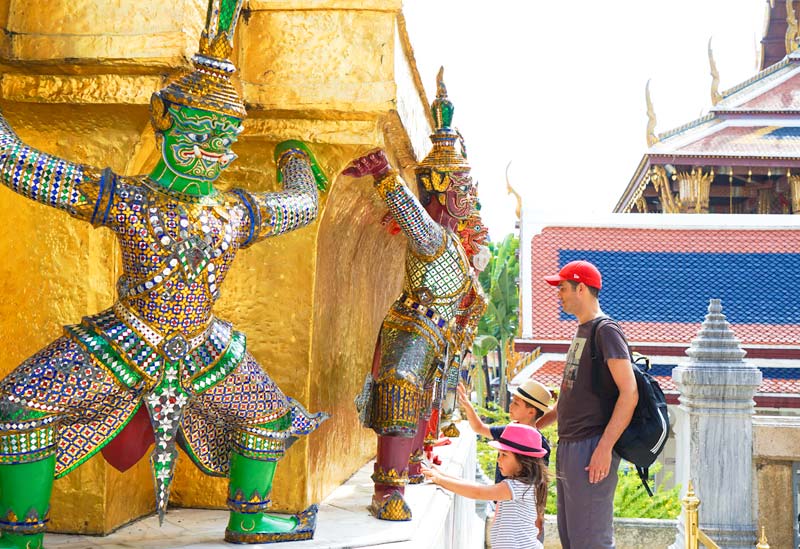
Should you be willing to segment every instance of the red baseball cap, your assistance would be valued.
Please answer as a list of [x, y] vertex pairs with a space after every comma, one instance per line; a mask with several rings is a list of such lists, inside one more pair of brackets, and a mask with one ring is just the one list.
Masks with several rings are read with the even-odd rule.
[[556, 286], [563, 281], [572, 281], [578, 283], [583, 283], [588, 286], [600, 289], [602, 288], [602, 277], [600, 271], [591, 262], [580, 260], [568, 263], [560, 270], [558, 274], [544, 277], [545, 281], [551, 285]]

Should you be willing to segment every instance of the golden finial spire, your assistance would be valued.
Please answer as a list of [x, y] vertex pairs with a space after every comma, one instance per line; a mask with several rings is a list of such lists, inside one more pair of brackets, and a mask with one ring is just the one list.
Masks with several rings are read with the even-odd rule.
[[648, 123], [647, 126], [647, 146], [651, 147], [660, 141], [659, 140], [655, 133], [656, 122], [656, 118], [650, 94], [650, 80], [648, 80], [646, 86], [646, 99]]
[[712, 47], [712, 39], [710, 36], [708, 43], [708, 56], [710, 68], [710, 73], [712, 77], [711, 90], [711, 97], [712, 105], [716, 105], [722, 100], [722, 96], [719, 91], [719, 75], [714, 58]]
[[510, 183], [509, 172], [511, 162], [509, 162], [506, 168], [506, 176], [507, 190], [507, 194], [511, 194], [515, 197], [516, 201], [516, 206], [515, 213], [518, 220], [522, 219], [521, 218], [521, 209], [522, 199], [519, 193], [512, 187]]
[[761, 531], [761, 535], [757, 545], [756, 544], [756, 549], [770, 549], [770, 546], [767, 539], [765, 532], [765, 528], [766, 527], [762, 526]]
[[154, 98], [154, 120], [162, 118], [166, 108], [158, 103], [164, 99], [171, 103], [229, 115], [243, 120], [246, 115], [244, 104], [236, 88], [230, 80], [237, 69], [229, 57], [232, 52], [234, 32], [244, 0], [209, 0], [206, 23], [200, 39], [199, 50], [192, 58], [193, 70], [174, 81], [158, 92]]
[[798, 28], [798, 21], [795, 15], [793, 4], [793, 0], [786, 0], [786, 14], [787, 28], [785, 38], [785, 46], [787, 55], [795, 51], [798, 47], [798, 34], [800, 31]]

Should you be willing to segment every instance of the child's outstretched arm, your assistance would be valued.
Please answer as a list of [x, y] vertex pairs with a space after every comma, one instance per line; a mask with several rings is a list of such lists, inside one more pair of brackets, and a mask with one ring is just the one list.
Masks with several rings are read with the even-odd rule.
[[507, 483], [503, 482], [492, 485], [483, 485], [450, 476], [443, 473], [437, 468], [435, 469], [429, 468], [424, 465], [422, 467], [423, 475], [434, 483], [459, 495], [473, 499], [482, 500], [506, 501], [512, 499], [512, 495], [511, 490]]
[[457, 386], [457, 393], [459, 404], [464, 408], [470, 428], [477, 434], [490, 439], [492, 438], [489, 427], [483, 422], [477, 414], [468, 397], [463, 383], [459, 382]]

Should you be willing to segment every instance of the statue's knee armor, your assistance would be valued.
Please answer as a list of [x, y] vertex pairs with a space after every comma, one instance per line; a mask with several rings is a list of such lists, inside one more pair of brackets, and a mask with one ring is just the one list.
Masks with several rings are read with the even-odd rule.
[[254, 426], [245, 426], [235, 429], [233, 440], [233, 452], [250, 460], [275, 462], [281, 459], [285, 454], [286, 450], [293, 440], [290, 434], [290, 429], [292, 425], [292, 414], [288, 412], [279, 418], [270, 422]]
[[0, 465], [36, 462], [54, 455], [56, 451], [56, 442], [55, 415], [31, 409], [10, 401], [5, 397], [0, 397]]
[[394, 435], [411, 437], [415, 434], [420, 414], [423, 408], [425, 396], [423, 392], [422, 382], [410, 375], [401, 375], [396, 372], [389, 372], [378, 379], [373, 386], [371, 422], [371, 427], [380, 435]]

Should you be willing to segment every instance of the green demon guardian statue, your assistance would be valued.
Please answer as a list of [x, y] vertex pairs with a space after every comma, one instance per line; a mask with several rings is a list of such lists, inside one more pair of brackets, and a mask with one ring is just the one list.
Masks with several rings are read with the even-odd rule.
[[437, 97], [431, 106], [436, 128], [431, 137], [433, 149], [416, 168], [416, 178], [420, 188], [419, 201], [391, 167], [383, 151], [374, 151], [354, 160], [343, 173], [355, 177], [371, 176], [375, 187], [408, 241], [403, 291], [384, 318], [375, 351], [373, 371], [368, 375], [362, 392], [356, 400], [362, 422], [378, 434], [378, 453], [373, 476], [374, 490], [370, 512], [379, 519], [394, 521], [410, 520], [412, 513], [404, 499], [405, 485], [421, 477], [420, 466], [427, 423], [433, 408], [438, 408], [449, 368], [470, 344], [474, 325], [483, 313], [484, 302], [474, 272], [457, 231], [459, 223], [473, 215], [476, 196], [463, 146], [459, 152], [454, 145], [461, 137], [451, 126], [453, 112], [440, 71], [437, 81]]
[[324, 188], [324, 179], [309, 151], [299, 142], [284, 142], [276, 148], [278, 179], [285, 184], [281, 192], [216, 191], [213, 184], [236, 157], [231, 149], [241, 131], [246, 109], [231, 81], [235, 68], [229, 58], [242, 0], [210, 0], [207, 20], [192, 71], [153, 95], [150, 109], [161, 150], [161, 159], [149, 175], [128, 177], [63, 160], [26, 146], [0, 116], [0, 180], [12, 191], [114, 232], [122, 250], [123, 273], [118, 282], [118, 299], [112, 307], [65, 328], [62, 336], [25, 361], [0, 383], [0, 548], [40, 548], [47, 523], [53, 479], [74, 469], [118, 436], [135, 415], [149, 414], [155, 446], [151, 456], [159, 518], [164, 520], [179, 444], [204, 473], [230, 478], [227, 504], [231, 512], [224, 539], [237, 543], [258, 543], [312, 538], [316, 521], [316, 505], [291, 518], [266, 515], [276, 463], [296, 437], [313, 432], [327, 415], [307, 413], [299, 403], [285, 396], [246, 349], [245, 335], [211, 313], [221, 286], [239, 249], [309, 224], [318, 214], [317, 186]]

